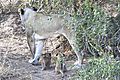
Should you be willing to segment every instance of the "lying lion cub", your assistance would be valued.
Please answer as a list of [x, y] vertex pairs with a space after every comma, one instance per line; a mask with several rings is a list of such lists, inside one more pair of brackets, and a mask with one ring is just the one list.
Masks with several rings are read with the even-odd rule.
[[78, 62], [77, 60], [76, 64], [81, 64], [81, 57], [79, 52], [78, 54], [78, 51], [76, 49], [75, 39], [74, 30], [73, 32], [72, 28], [69, 27], [69, 29], [65, 24], [65, 20], [61, 17], [56, 16], [58, 15], [53, 15], [47, 16], [40, 13], [38, 13], [34, 10], [30, 8], [27, 8], [23, 9], [19, 9], [19, 12], [22, 23], [24, 24], [26, 29], [28, 42], [30, 48], [31, 50], [31, 44], [30, 40], [31, 42], [31, 38], [34, 43], [34, 49], [35, 47], [34, 52], [32, 49], [31, 51], [33, 55], [33, 59], [29, 60], [29, 62], [33, 64], [37, 64], [38, 62], [38, 60], [41, 55], [41, 54], [44, 44], [43, 44], [45, 39], [49, 38], [51, 36], [56, 33], [62, 34], [62, 35], [66, 37], [70, 44], [77, 56]]

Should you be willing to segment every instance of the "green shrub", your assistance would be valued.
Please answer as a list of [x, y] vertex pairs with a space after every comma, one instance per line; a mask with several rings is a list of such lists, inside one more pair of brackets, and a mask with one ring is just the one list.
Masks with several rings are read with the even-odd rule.
[[80, 49], [84, 47], [88, 48], [88, 50], [92, 53], [94, 53], [94, 50], [101, 51], [101, 48], [99, 43], [100, 43], [97, 38], [99, 36], [106, 36], [106, 28], [107, 30], [109, 20], [108, 19], [107, 14], [105, 14], [103, 10], [98, 4], [94, 4], [91, 2], [89, 1], [91, 0], [85, 0], [83, 3], [82, 7], [83, 15], [81, 16], [80, 17], [77, 21], [79, 21], [78, 28], [77, 26], [76, 33], [76, 43], [79, 44], [78, 47]]
[[[78, 70], [77, 72], [76, 70], [76, 75], [71, 79], [74, 80], [119, 80], [120, 78], [120, 62], [113, 61], [113, 60], [108, 62], [103, 58], [101, 59], [94, 59], [89, 62], [89, 64], [87, 64], [87, 66]], [[115, 78], [119, 77], [118, 78], [118, 79]]]
[[[85, 47], [93, 54], [96, 53], [93, 51], [97, 50], [99, 52], [103, 51], [101, 47], [100, 40], [99, 41], [97, 37], [100, 36], [108, 36], [109, 33], [112, 33], [112, 37], [111, 41], [113, 39], [117, 40], [118, 40], [119, 37], [117, 35], [117, 39], [116, 38], [116, 36], [113, 36], [117, 31], [118, 29], [119, 31], [119, 26], [116, 26], [118, 28], [115, 28], [115, 25], [111, 22], [111, 20], [110, 16], [107, 15], [107, 13], [105, 13], [101, 6], [95, 3], [93, 4], [90, 0], [86, 0], [83, 2], [82, 9], [83, 12], [82, 16], [75, 15], [77, 16], [73, 17], [75, 18], [78, 24], [77, 23], [76, 32], [76, 43], [78, 44], [78, 48], [81, 52], [81, 48], [82, 50], [84, 46]], [[76, 75], [71, 79], [74, 80], [120, 80], [120, 62], [117, 62], [113, 60], [112, 61], [106, 60], [106, 57], [105, 57], [101, 59], [92, 59], [87, 66], [83, 68], [78, 70], [76, 73]], [[115, 43], [116, 41], [109, 43], [104, 45], [110, 45], [111, 43]], [[107, 56], [107, 60], [109, 57], [111, 56]], [[116, 24], [118, 23], [116, 22], [115, 22]]]

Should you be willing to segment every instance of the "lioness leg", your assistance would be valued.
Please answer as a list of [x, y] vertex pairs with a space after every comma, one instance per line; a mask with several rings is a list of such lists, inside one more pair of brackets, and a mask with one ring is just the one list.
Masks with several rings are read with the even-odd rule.
[[34, 58], [34, 54], [35, 52], [33, 48], [35, 47], [32, 45], [35, 45], [34, 42], [33, 43], [31, 37], [28, 37], [27, 35], [27, 43], [29, 47], [30, 51], [32, 55], [32, 58]]
[[83, 63], [83, 58], [80, 53], [77, 49], [77, 46], [75, 42], [75, 38], [72, 38], [70, 35], [70, 37], [65, 34], [63, 34], [67, 39], [71, 46], [77, 57], [77, 61], [73, 64], [79, 66]]
[[26, 31], [27, 35], [27, 43], [29, 48], [32, 55], [32, 58], [34, 58], [34, 52], [35, 54], [34, 46], [34, 44], [35, 46], [34, 41], [32, 37], [33, 31], [31, 29], [27, 29]]
[[40, 56], [41, 56], [43, 47], [43, 41], [41, 40], [37, 41], [35, 43], [35, 54], [33, 59], [28, 61], [30, 62], [28, 63], [37, 64], [38, 64]]
[[81, 56], [79, 51], [77, 50], [76, 43], [73, 41], [68, 39], [69, 42], [77, 57], [77, 61], [73, 64], [80, 66], [78, 65], [81, 65], [83, 61], [83, 57]]

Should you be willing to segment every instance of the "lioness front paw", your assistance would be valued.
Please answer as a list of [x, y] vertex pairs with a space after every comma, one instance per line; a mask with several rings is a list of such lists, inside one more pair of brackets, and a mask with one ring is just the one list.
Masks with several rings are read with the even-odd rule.
[[30, 61], [29, 59], [29, 63], [35, 65], [37, 65], [39, 61], [37, 60], [31, 59]]
[[31, 65], [34, 61], [34, 59], [31, 59], [28, 61]]

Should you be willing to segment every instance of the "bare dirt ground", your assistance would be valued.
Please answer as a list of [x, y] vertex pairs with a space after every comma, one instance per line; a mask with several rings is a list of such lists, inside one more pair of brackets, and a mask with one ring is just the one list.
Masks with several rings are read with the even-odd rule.
[[[70, 78], [74, 75], [75, 71], [76, 70], [69, 70], [65, 73], [65, 77], [62, 79], [60, 74], [56, 74], [54, 70], [54, 67], [48, 70], [41, 71], [41, 65], [39, 65], [35, 66], [28, 63], [28, 61], [31, 57], [31, 55], [26, 41], [26, 37], [25, 32], [21, 31], [21, 26], [19, 18], [20, 17], [16, 14], [12, 14], [2, 15], [1, 13], [0, 20], [0, 80], [70, 80]], [[68, 63], [67, 66], [68, 66], [74, 62], [69, 61], [71, 62], [66, 62]]]

